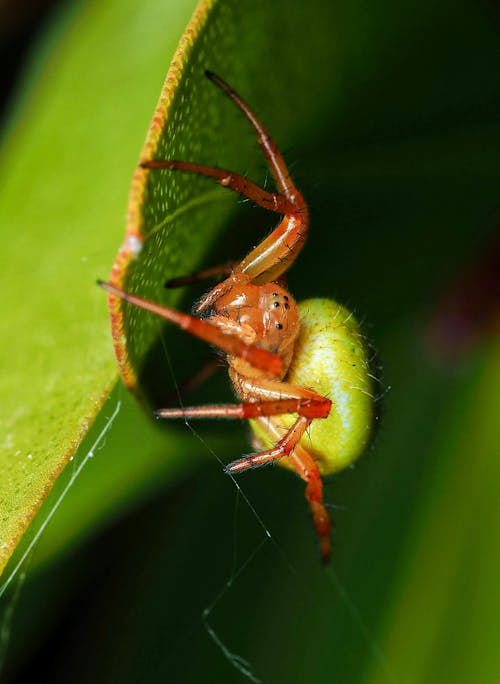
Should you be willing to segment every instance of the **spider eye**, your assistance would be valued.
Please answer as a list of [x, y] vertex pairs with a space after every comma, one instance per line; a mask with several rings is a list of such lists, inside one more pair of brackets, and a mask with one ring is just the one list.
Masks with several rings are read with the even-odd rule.
[[275, 326], [278, 330], [280, 330], [284, 327], [283, 326], [281, 323], [277, 322], [276, 321]]

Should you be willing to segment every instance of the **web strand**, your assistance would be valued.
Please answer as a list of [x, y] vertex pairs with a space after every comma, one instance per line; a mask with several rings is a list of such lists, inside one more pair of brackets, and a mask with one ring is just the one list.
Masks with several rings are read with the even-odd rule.
[[399, 680], [391, 670], [386, 657], [381, 646], [374, 636], [363, 617], [360, 611], [352, 599], [336, 573], [330, 566], [326, 573], [337, 594], [347, 610], [348, 614], [359, 631], [375, 660], [381, 667], [388, 680], [392, 684], [399, 684]]
[[86, 454], [78, 466], [74, 470], [68, 482], [55, 502], [33, 538], [5, 582], [0, 587], [0, 599], [4, 594], [19, 572], [26, 560], [30, 555], [36, 546], [42, 535], [71, 488], [88, 462], [94, 455], [96, 450], [100, 447], [121, 409], [121, 402], [119, 399], [112, 414], [107, 420], [107, 423], [101, 431], [90, 449]]
[[[222, 600], [234, 583], [266, 545], [271, 541], [285, 559], [285, 556], [262, 519], [232, 474], [228, 474], [235, 486], [237, 496], [234, 513], [233, 554], [232, 569], [228, 578], [212, 602], [203, 609], [201, 616], [205, 631], [230, 664], [249, 680], [255, 684], [262, 684], [262, 680], [254, 674], [251, 663], [241, 656], [231, 651], [209, 622], [209, 618], [213, 611]], [[236, 518], [239, 500], [243, 500], [262, 529], [264, 534], [261, 540], [238, 568], [236, 564]], [[184, 407], [172, 362], [164, 336], [161, 331], [161, 343], [180, 407]], [[224, 470], [224, 462], [190, 423], [187, 417], [184, 421], [185, 425], [217, 462], [222, 470]]]
[[[217, 607], [244, 572], [267, 544], [271, 542], [285, 563], [290, 573], [299, 580], [302, 589], [309, 593], [309, 585], [298, 573], [235, 478], [231, 473], [227, 473], [233, 482], [237, 495], [234, 512], [233, 555], [232, 567], [229, 577], [211, 603], [202, 611], [201, 618], [205, 629], [208, 635], [230, 664], [249, 680], [255, 684], [262, 684], [262, 680], [254, 674], [251, 663], [241, 656], [231, 651], [212, 626], [209, 619]], [[389, 683], [398, 684], [399, 680], [391, 671], [381, 646], [374, 637], [366, 622], [331, 566], [326, 572], [326, 576], [339, 598], [346, 608], [347, 612], [377, 663], [381, 666]], [[264, 536], [242, 564], [237, 567], [236, 558], [236, 518], [240, 500], [243, 500], [262, 529]], [[180, 407], [184, 407], [172, 362], [162, 330], [160, 336], [165, 357]], [[186, 426], [196, 438], [218, 463], [223, 471], [226, 466], [223, 461], [186, 418], [184, 422]]]

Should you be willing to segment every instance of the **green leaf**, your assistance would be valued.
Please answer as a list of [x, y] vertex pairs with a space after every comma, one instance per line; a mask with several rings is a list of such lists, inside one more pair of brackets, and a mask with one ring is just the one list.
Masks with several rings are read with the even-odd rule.
[[[49, 56], [37, 64], [37, 84], [22, 99], [4, 144], [0, 174], [0, 209], [3, 234], [1, 288], [5, 299], [1, 318], [2, 368], [0, 375], [1, 417], [0, 568], [2, 568], [57, 478], [74, 453], [116, 381], [116, 363], [110, 346], [108, 316], [102, 294], [95, 285], [95, 278], [108, 272], [123, 232], [122, 220], [132, 171], [165, 70], [175, 46], [192, 8], [191, 3], [174, 6], [157, 17], [153, 3], [108, 3], [83, 9], [78, 6], [56, 27], [47, 42], [53, 45]], [[167, 23], [171, 30], [167, 37], [159, 27]]]

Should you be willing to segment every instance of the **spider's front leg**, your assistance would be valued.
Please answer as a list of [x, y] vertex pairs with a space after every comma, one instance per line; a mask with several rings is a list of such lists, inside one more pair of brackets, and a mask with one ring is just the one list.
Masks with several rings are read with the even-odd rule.
[[[273, 212], [284, 215], [279, 225], [236, 266], [233, 273], [234, 278], [247, 277], [252, 283], [257, 285], [276, 281], [286, 272], [301, 250], [306, 238], [309, 222], [307, 205], [302, 195], [293, 182], [286, 164], [276, 144], [258, 117], [234, 90], [219, 77], [207, 70], [206, 76], [233, 101], [246, 117], [257, 135], [258, 144], [267, 161], [279, 192], [269, 192], [235, 172], [219, 168], [186, 161], [172, 160], [144, 160], [140, 163], [141, 167], [149, 170], [162, 169], [192, 173], [214, 179], [227, 188]], [[222, 284], [206, 295], [199, 303], [195, 313], [201, 313], [209, 309], [221, 294], [231, 287], [232, 281], [231, 275], [228, 283]], [[191, 282], [189, 278], [174, 282], [175, 284]], [[193, 277], [198, 280], [198, 273]]]
[[114, 297], [118, 297], [129, 303], [154, 314], [169, 321], [193, 335], [211, 344], [231, 356], [235, 356], [244, 359], [252, 366], [259, 369], [272, 376], [279, 376], [283, 369], [283, 360], [277, 355], [256, 346], [243, 342], [239, 335], [226, 334], [215, 325], [209, 322], [181, 312], [166, 306], [160, 305], [122, 290], [111, 283], [98, 280], [97, 284]]

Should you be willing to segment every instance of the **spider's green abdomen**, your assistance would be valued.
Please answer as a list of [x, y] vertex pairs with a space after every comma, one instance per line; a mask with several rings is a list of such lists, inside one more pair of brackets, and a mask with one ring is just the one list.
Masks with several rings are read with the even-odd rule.
[[[332, 400], [332, 408], [328, 418], [314, 420], [308, 431], [301, 439], [301, 444], [316, 460], [322, 474], [334, 473], [350, 465], [361, 455], [369, 440], [373, 423], [373, 384], [371, 380], [366, 343], [359, 326], [352, 313], [334, 301], [326, 299], [309, 299], [299, 304], [301, 328], [292, 363], [285, 381], [291, 384], [309, 388]], [[282, 416], [272, 421], [289, 427], [297, 416]], [[253, 424], [255, 432], [269, 446], [269, 438], [264, 438], [258, 426]], [[279, 462], [286, 467], [292, 467], [286, 457]]]

